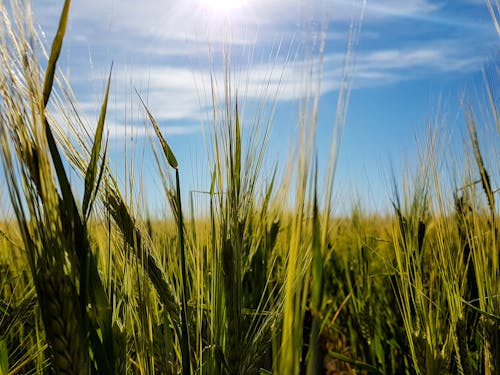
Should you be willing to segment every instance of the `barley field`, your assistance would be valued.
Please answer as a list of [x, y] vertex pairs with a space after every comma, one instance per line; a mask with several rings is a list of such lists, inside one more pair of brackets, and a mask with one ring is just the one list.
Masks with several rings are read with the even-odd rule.
[[[262, 168], [270, 124], [264, 119], [248, 126], [241, 121], [238, 96], [229, 79], [224, 83], [224, 107], [213, 105], [213, 123], [209, 128], [210, 189], [202, 193], [206, 209], [195, 213], [180, 181], [192, 172], [184, 169], [139, 92], [133, 94], [155, 136], [154, 153], [170, 211], [164, 218], [150, 217], [126, 194], [109, 166], [106, 120], [112, 75], [110, 70], [97, 126], [85, 130], [70, 84], [58, 70], [71, 0], [66, 0], [61, 8], [58, 30], [50, 46], [43, 45], [21, 2], [0, 3], [0, 153], [2, 164], [0, 192], [14, 214], [0, 219], [0, 374], [402, 374], [500, 374], [500, 245], [497, 201], [498, 171], [488, 166], [489, 150], [500, 144], [500, 135], [486, 145], [480, 142], [482, 127], [475, 116], [479, 109], [464, 103], [468, 130], [467, 153], [462, 154], [450, 188], [440, 166], [449, 162], [442, 152], [441, 133], [431, 128], [413, 175], [394, 175], [391, 212], [371, 213], [359, 206], [343, 216], [331, 214], [338, 139], [332, 139], [330, 163], [319, 172], [315, 144], [317, 101], [313, 101], [312, 110], [300, 119], [298, 140], [285, 171], [268, 176]], [[500, 133], [500, 123], [492, 87], [484, 85], [491, 102], [483, 103], [491, 115], [493, 127]], [[336, 127], [342, 127], [349, 95], [348, 86], [340, 93]], [[499, 4], [487, 1], [494, 25]]]

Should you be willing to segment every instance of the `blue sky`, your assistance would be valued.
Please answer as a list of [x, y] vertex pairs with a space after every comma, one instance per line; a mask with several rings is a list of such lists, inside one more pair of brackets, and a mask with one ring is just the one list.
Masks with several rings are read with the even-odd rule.
[[[210, 182], [202, 129], [207, 122], [207, 102], [210, 44], [213, 73], [222, 81], [221, 51], [224, 44], [231, 50], [231, 69], [240, 93], [244, 92], [249, 105], [262, 98], [263, 85], [268, 84], [267, 95], [276, 98], [276, 110], [268, 155], [269, 167], [276, 158], [284, 163], [297, 128], [298, 102], [304, 91], [304, 78], [311, 61], [317, 58], [319, 32], [325, 19], [328, 24], [323, 70], [318, 131], [318, 150], [321, 167], [326, 161], [351, 20], [359, 20], [362, 0], [249, 0], [227, 12], [214, 9], [201, 0], [91, 0], [81, 1], [75, 0], [72, 5], [61, 65], [91, 123], [95, 124], [107, 74], [113, 60], [114, 66], [109, 115], [107, 125], [110, 136], [110, 159], [119, 177], [124, 178], [124, 144], [130, 149], [131, 130], [138, 160], [137, 175], [142, 174], [146, 200], [153, 211], [161, 211], [157, 204], [161, 191], [155, 172], [156, 168], [149, 152], [149, 137], [145, 137], [144, 115], [133, 92], [134, 86], [142, 93], [178, 158], [182, 169], [185, 191], [193, 189], [207, 190]], [[357, 195], [368, 209], [387, 208], [392, 165], [397, 169], [416, 160], [415, 134], [426, 134], [427, 125], [440, 112], [445, 127], [453, 134], [461, 134], [463, 130], [460, 101], [464, 94], [479, 90], [482, 85], [481, 69], [497, 57], [499, 40], [484, 0], [368, 0], [356, 51], [352, 93], [343, 135], [336, 179], [336, 198], [340, 205], [352, 202]], [[33, 5], [35, 18], [46, 34], [47, 44], [52, 40], [62, 1], [39, 0]]]

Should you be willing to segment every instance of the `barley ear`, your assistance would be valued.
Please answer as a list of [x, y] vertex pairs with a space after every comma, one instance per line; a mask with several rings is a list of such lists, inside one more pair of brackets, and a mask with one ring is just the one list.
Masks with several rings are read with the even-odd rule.
[[61, 275], [59, 270], [43, 267], [38, 276], [39, 289], [39, 299], [42, 310], [42, 315], [48, 342], [51, 350], [53, 371], [57, 374], [88, 374], [88, 344], [84, 333], [79, 331], [80, 323], [79, 312], [75, 289], [69, 277], [65, 275]]

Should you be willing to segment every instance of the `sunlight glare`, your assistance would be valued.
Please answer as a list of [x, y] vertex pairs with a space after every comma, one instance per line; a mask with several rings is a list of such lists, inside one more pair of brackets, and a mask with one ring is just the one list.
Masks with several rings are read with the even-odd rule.
[[244, 5], [248, 1], [244, 0], [200, 0], [202, 5], [210, 10], [224, 13], [228, 13]]

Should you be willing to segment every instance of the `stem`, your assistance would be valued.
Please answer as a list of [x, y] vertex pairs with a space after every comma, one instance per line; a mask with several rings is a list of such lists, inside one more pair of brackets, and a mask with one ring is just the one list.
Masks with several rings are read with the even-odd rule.
[[175, 169], [176, 177], [176, 189], [178, 208], [178, 225], [180, 249], [180, 255], [182, 279], [182, 286], [183, 290], [182, 295], [181, 326], [181, 350], [183, 374], [190, 375], [191, 371], [190, 364], [190, 347], [188, 330], [187, 309], [188, 290], [187, 285], [186, 257], [185, 252], [185, 247], [184, 230], [182, 210], [180, 184], [179, 172], [177, 168]]

